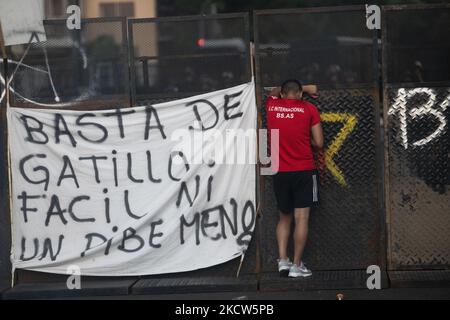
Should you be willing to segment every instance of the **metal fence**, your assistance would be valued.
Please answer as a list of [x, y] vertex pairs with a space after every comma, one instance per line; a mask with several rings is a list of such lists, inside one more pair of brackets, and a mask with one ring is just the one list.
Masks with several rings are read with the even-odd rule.
[[10, 252], [11, 226], [10, 222], [8, 188], [9, 184], [6, 152], [7, 148], [6, 137], [6, 109], [1, 106], [0, 113], [0, 187], [0, 260], [0, 289], [10, 286], [11, 266], [9, 260]]
[[4, 59], [0, 59], [0, 107], [4, 107], [6, 104], [6, 98], [5, 83], [6, 85], [5, 78], [5, 70]]
[[6, 66], [3, 63], [4, 59], [0, 59], [0, 289], [7, 288], [10, 284], [11, 266], [9, 261], [10, 245], [10, 237], [11, 239], [10, 230], [10, 222], [9, 205], [8, 188], [9, 184], [8, 177], [6, 150], [7, 150], [6, 133], [7, 130], [6, 125], [6, 112], [5, 69]]
[[450, 111], [448, 107], [450, 100], [450, 5], [436, 5], [434, 6], [391, 6], [383, 8], [383, 24], [382, 28], [384, 97], [386, 138], [387, 218], [389, 229], [389, 239], [388, 252], [389, 268], [397, 270], [433, 268], [445, 268], [450, 266], [450, 190], [450, 132], [449, 127]]
[[[361, 7], [348, 7], [341, 9], [332, 8], [266, 11], [255, 12], [255, 50], [257, 82], [262, 89], [260, 95], [262, 99], [269, 88], [279, 85], [283, 78], [299, 78], [306, 84], [318, 84], [321, 88], [320, 99], [313, 101], [321, 113], [325, 135], [325, 153], [321, 159], [321, 206], [312, 212], [310, 236], [305, 253], [305, 259], [314, 270], [364, 269], [372, 264], [383, 265], [383, 260], [380, 175], [381, 171], [380, 162], [378, 89], [377, 84], [377, 39], [375, 34], [367, 29], [365, 23], [365, 9]], [[263, 271], [275, 271], [278, 254], [274, 230], [278, 219], [278, 214], [272, 188], [272, 178], [265, 178], [263, 216]]]
[[140, 104], [148, 102], [164, 101], [180, 97], [184, 97], [234, 86], [251, 80], [249, 29], [249, 18], [247, 13], [232, 14], [144, 19], [130, 19], [128, 23], [130, 47], [130, 60], [133, 104]]
[[82, 19], [81, 29], [69, 30], [66, 25], [66, 20], [49, 20], [43, 21], [48, 41], [14, 46], [10, 48], [9, 78], [11, 78], [11, 104], [16, 106], [74, 108], [82, 106], [98, 107], [129, 106], [128, 44], [125, 18]]
[[[326, 145], [325, 152], [319, 156], [321, 188], [321, 206], [311, 214], [311, 228], [305, 259], [313, 270], [364, 270], [372, 264], [397, 270], [412, 268], [444, 268], [450, 266], [450, 226], [448, 186], [450, 182], [449, 136], [450, 60], [450, 6], [402, 6], [384, 7], [382, 34], [366, 29], [365, 6], [258, 11], [254, 13], [254, 50], [256, 85], [260, 127], [265, 128], [263, 105], [269, 89], [287, 78], [299, 78], [306, 84], [319, 84], [321, 97], [314, 101], [322, 115]], [[252, 77], [249, 14], [239, 14], [142, 19], [108, 18], [83, 20], [81, 30], [69, 31], [61, 20], [44, 21], [48, 42], [10, 47], [8, 73], [11, 78], [11, 104], [15, 106], [59, 108], [93, 108], [126, 107], [166, 101], [228, 87], [250, 81]], [[260, 272], [258, 262], [262, 261], [262, 271], [273, 272], [276, 268], [277, 251], [275, 229], [278, 216], [270, 177], [264, 177], [260, 183], [262, 209], [255, 236], [247, 253], [242, 274]], [[8, 283], [10, 246], [6, 149], [6, 122], [2, 105], [0, 154], [6, 158], [0, 163], [0, 209], [2, 215], [0, 253], [0, 271]], [[240, 261], [234, 260], [222, 265], [170, 277], [230, 277], [235, 275]], [[22, 272], [19, 281], [47, 280], [53, 277]]]
[[[131, 100], [133, 106], [158, 103], [227, 88], [251, 81], [251, 65], [249, 23], [249, 15], [244, 13], [214, 15], [136, 19], [128, 19], [131, 90]], [[231, 277], [235, 276], [239, 266], [239, 258], [219, 266], [197, 271], [172, 275], [172, 277], [200, 277], [204, 276]], [[255, 273], [256, 264], [256, 250], [255, 241], [252, 241], [246, 254], [245, 262], [242, 267], [241, 274]]]
[[[156, 103], [226, 88], [251, 81], [249, 15], [244, 13], [232, 14], [146, 19], [107, 18], [83, 19], [81, 29], [71, 31], [67, 29], [65, 20], [53, 20], [43, 21], [48, 41], [11, 47], [8, 53], [10, 57], [9, 74], [11, 81], [11, 105], [21, 107], [91, 109], [97, 109]], [[180, 274], [172, 274], [171, 278], [211, 276], [220, 277], [235, 276], [239, 266], [239, 258], [216, 267]], [[18, 270], [16, 274], [18, 282], [59, 281], [63, 277]], [[256, 264], [254, 240], [248, 249], [245, 262], [242, 267], [241, 274], [254, 273]], [[9, 261], [10, 237], [5, 231], [2, 235], [2, 262]], [[5, 182], [2, 186], [2, 198], [8, 199], [6, 176], [2, 176]], [[1, 213], [9, 214], [6, 206]], [[8, 222], [1, 226], [9, 229]], [[2, 126], [7, 124], [2, 118]], [[4, 206], [9, 202], [1, 201]]]

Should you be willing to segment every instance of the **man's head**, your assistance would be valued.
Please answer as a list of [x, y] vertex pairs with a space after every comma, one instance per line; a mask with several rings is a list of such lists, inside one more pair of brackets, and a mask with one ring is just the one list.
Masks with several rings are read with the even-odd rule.
[[281, 89], [281, 94], [282, 98], [295, 99], [301, 99], [302, 95], [302, 86], [301, 84], [298, 80], [292, 79], [288, 80], [287, 80], [282, 84]]

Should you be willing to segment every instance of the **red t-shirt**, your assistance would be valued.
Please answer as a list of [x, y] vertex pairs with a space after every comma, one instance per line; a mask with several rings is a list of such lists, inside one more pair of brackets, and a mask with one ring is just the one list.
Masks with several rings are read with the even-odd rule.
[[[270, 130], [275, 129], [279, 129], [279, 160], [278, 171], [282, 172], [291, 171], [302, 171], [315, 170], [315, 166], [311, 143], [311, 128], [320, 122], [320, 115], [316, 107], [312, 104], [306, 101], [293, 99], [288, 99], [273, 97], [268, 97], [266, 104], [267, 122], [267, 126], [270, 136]], [[272, 167], [276, 167], [276, 158], [272, 153]], [[271, 153], [277, 152], [272, 149]]]

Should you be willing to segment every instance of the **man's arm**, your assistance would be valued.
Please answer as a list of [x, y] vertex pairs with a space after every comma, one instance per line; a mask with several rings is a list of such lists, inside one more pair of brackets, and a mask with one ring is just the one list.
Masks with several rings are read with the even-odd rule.
[[[313, 97], [315, 97], [317, 96], [318, 88], [316, 85], [304, 85], [306, 86], [302, 86], [302, 88], [303, 92]], [[274, 87], [269, 94], [270, 96], [279, 97], [280, 97], [281, 93], [281, 87]]]
[[323, 148], [324, 140], [322, 127], [320, 123], [318, 123], [311, 128], [311, 144], [316, 148], [321, 149]]
[[270, 91], [269, 96], [278, 97], [282, 96], [281, 95], [281, 87], [275, 87]]
[[319, 88], [315, 85], [306, 85], [301, 87], [304, 93], [306, 93], [312, 97], [317, 97], [318, 89]]

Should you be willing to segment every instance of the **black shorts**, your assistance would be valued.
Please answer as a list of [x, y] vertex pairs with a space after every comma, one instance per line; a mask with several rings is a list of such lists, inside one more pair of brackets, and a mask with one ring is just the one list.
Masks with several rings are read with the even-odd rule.
[[274, 190], [278, 209], [283, 213], [293, 213], [295, 208], [307, 208], [318, 204], [318, 177], [317, 170], [310, 171], [280, 172], [274, 175]]

